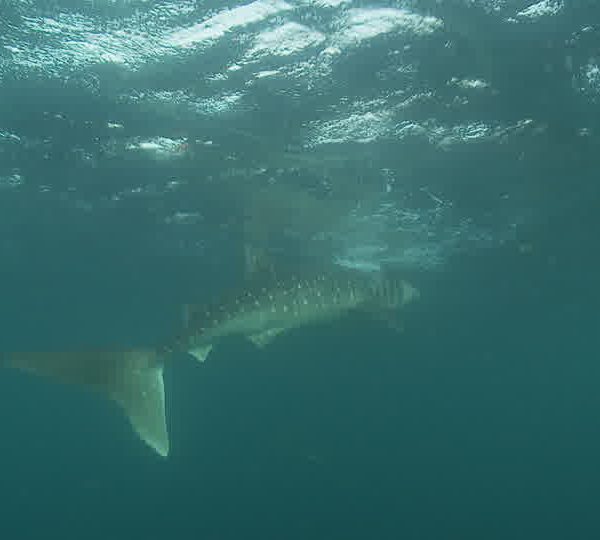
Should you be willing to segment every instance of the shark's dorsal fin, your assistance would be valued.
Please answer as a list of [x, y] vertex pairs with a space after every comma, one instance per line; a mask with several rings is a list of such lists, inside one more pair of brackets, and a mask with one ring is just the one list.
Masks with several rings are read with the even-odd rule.
[[154, 351], [141, 349], [128, 351], [60, 352], [37, 352], [15, 353], [8, 357], [9, 365], [35, 374], [49, 376], [64, 382], [82, 385], [93, 389], [109, 397], [121, 406], [139, 437], [162, 456], [167, 456], [169, 451], [169, 441], [166, 423], [163, 367]]

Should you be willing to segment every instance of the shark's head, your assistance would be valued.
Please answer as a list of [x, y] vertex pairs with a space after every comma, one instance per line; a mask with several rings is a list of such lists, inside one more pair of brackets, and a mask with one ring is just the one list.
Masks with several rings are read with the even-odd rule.
[[413, 302], [419, 298], [420, 294], [417, 288], [408, 282], [402, 279], [391, 279], [387, 277], [383, 277], [374, 284], [372, 290], [372, 294], [378, 307], [385, 310], [395, 310]]
[[401, 280], [401, 297], [400, 306], [403, 306], [413, 302], [420, 298], [420, 293], [418, 289], [408, 282], [404, 280]]

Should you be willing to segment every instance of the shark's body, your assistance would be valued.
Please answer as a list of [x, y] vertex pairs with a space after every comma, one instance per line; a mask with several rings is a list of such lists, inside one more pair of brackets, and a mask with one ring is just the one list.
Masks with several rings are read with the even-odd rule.
[[273, 286], [260, 288], [255, 292], [247, 290], [226, 303], [219, 304], [214, 307], [204, 307], [186, 306], [184, 318], [184, 331], [175, 344], [203, 362], [216, 341], [231, 335], [244, 335], [259, 346], [265, 345], [278, 335], [305, 325], [334, 319], [348, 312], [361, 309], [379, 312], [398, 308], [414, 299], [417, 290], [403, 280], [375, 280], [361, 275], [343, 272], [335, 276], [320, 274], [302, 279], [294, 277], [277, 282]]
[[169, 444], [165, 414], [165, 399], [163, 379], [163, 365], [173, 352], [188, 352], [200, 361], [204, 361], [215, 342], [232, 335], [244, 335], [260, 346], [268, 343], [276, 336], [303, 325], [334, 319], [354, 310], [364, 309], [371, 312], [394, 310], [413, 300], [419, 293], [404, 280], [371, 279], [359, 274], [344, 273], [335, 277], [319, 275], [306, 279], [293, 279], [277, 282], [270, 286], [259, 288], [257, 293], [246, 292], [208, 309], [189, 306], [185, 307], [183, 328], [178, 337], [161, 349], [145, 349], [122, 351], [65, 352], [61, 353], [33, 352], [15, 353], [9, 356], [9, 364], [33, 373], [51, 376], [63, 381], [85, 385], [98, 391], [109, 397], [123, 408], [137, 434], [160, 455], [168, 456]]

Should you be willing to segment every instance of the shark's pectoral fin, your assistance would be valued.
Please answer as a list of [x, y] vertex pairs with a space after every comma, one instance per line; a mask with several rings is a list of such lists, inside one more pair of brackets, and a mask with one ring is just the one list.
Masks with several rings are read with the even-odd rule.
[[191, 354], [194, 358], [200, 362], [204, 362], [212, 349], [212, 344], [199, 347], [189, 350], [189, 354]]
[[283, 328], [273, 328], [257, 334], [250, 335], [248, 337], [256, 346], [261, 347], [268, 345], [272, 341], [280, 334], [286, 330]]
[[116, 351], [47, 353], [41, 352], [16, 353], [9, 356], [9, 365], [33, 373], [51, 377], [66, 383], [74, 383], [91, 388], [111, 398], [121, 406], [139, 437], [162, 456], [167, 456], [169, 451], [169, 442], [166, 423], [163, 369], [154, 352], [149, 350], [134, 350], [130, 351]]

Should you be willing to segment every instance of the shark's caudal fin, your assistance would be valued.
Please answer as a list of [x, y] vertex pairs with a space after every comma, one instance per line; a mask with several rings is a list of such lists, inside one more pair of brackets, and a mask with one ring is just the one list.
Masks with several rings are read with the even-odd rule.
[[169, 451], [169, 442], [166, 424], [163, 367], [154, 350], [139, 350], [126, 351], [70, 352], [57, 353], [37, 352], [15, 353], [8, 356], [8, 365], [36, 374], [49, 376], [64, 382], [78, 384], [91, 388], [112, 399], [121, 406], [139, 437], [162, 456], [167, 456]]

